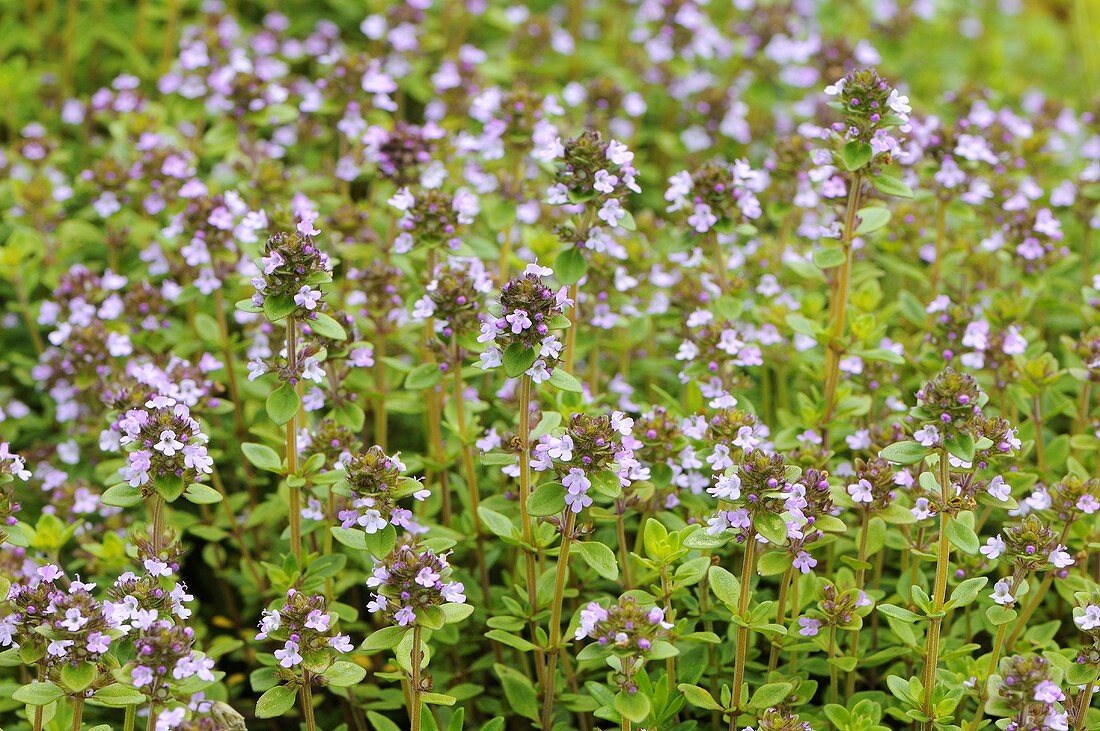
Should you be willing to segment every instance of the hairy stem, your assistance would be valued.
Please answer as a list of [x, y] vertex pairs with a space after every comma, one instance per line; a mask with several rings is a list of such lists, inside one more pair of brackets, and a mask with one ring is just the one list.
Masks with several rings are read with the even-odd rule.
[[548, 644], [546, 652], [546, 665], [542, 713], [542, 729], [550, 729], [552, 724], [555, 696], [555, 674], [561, 641], [561, 622], [564, 593], [568, 572], [568, 560], [575, 524], [576, 514], [567, 507], [565, 521], [556, 569], [554, 591], [551, 607]]
[[[748, 626], [738, 625], [731, 702], [731, 710], [729, 725], [730, 731], [735, 731], [737, 719], [741, 712], [741, 700], [744, 689], [745, 666], [747, 661], [748, 649], [751, 634]], [[741, 573], [738, 606], [738, 617], [744, 619], [747, 613], [750, 597], [750, 588], [752, 577], [755, 571], [755, 531], [751, 526], [747, 533]]]
[[[298, 472], [298, 458], [296, 436], [297, 412], [286, 424], [285, 429], [289, 499], [289, 517], [291, 550], [300, 565], [301, 559], [301, 498], [300, 487], [291, 483], [290, 478]], [[287, 320], [286, 344], [287, 348], [288, 370], [295, 375], [297, 367], [297, 321], [292, 317]]]
[[835, 395], [839, 372], [839, 363], [843, 350], [840, 340], [844, 338], [851, 271], [851, 246], [855, 228], [856, 214], [859, 206], [863, 176], [857, 172], [852, 176], [844, 217], [844, 224], [841, 243], [844, 255], [844, 263], [839, 268], [831, 302], [830, 315], [832, 324], [826, 349], [824, 384], [825, 407], [822, 424], [823, 429], [827, 432], [835, 407]]

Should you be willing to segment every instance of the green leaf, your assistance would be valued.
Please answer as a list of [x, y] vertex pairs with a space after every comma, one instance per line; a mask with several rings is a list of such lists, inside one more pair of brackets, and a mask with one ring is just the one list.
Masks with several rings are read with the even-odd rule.
[[930, 450], [913, 441], [904, 441], [891, 444], [880, 451], [879, 456], [887, 461], [902, 465], [908, 465], [918, 463], [928, 456]]
[[193, 483], [187, 487], [184, 493], [184, 497], [190, 502], [201, 505], [221, 503], [222, 496], [217, 490], [208, 486], [198, 483]]
[[552, 372], [548, 382], [553, 386], [563, 391], [575, 393], [583, 393], [582, 384], [578, 379], [561, 368], [555, 368]]
[[708, 576], [711, 589], [715, 596], [726, 605], [736, 607], [739, 600], [740, 582], [734, 575], [727, 570], [719, 566], [712, 566], [708, 572]]
[[156, 476], [153, 481], [154, 489], [168, 502], [173, 502], [181, 496], [185, 487], [182, 476], [170, 474]]
[[777, 682], [763, 685], [754, 692], [749, 702], [749, 707], [756, 709], [765, 709], [777, 706], [790, 694], [793, 689], [793, 684], [788, 682]]
[[839, 266], [845, 262], [846, 258], [844, 252], [841, 248], [834, 246], [824, 246], [813, 251], [812, 258], [815, 265], [822, 269], [826, 269]]
[[123, 684], [113, 683], [97, 690], [90, 699], [93, 703], [114, 708], [143, 704], [147, 701], [145, 695], [138, 691]]
[[855, 235], [863, 235], [871, 233], [885, 227], [891, 218], [891, 213], [889, 209], [879, 206], [871, 206], [859, 210], [858, 214], [860, 222], [854, 232]]
[[980, 545], [979, 539], [972, 528], [956, 518], [951, 518], [948, 522], [946, 528], [948, 540], [960, 550], [967, 554], [974, 555], [978, 553]]
[[1001, 605], [995, 605], [989, 607], [986, 611], [986, 616], [992, 625], [997, 626], [1003, 625], [1016, 620], [1017, 615], [1017, 611]]
[[101, 502], [107, 505], [117, 507], [133, 507], [142, 503], [143, 499], [139, 489], [125, 483], [110, 487], [100, 497]]
[[618, 225], [622, 228], [628, 231], [636, 231], [636, 222], [631, 212], [627, 210], [623, 210], [623, 216]]
[[266, 405], [266, 410], [270, 418], [278, 425], [284, 425], [297, 415], [300, 407], [300, 399], [294, 386], [285, 382], [267, 396]]
[[779, 546], [785, 545], [787, 541], [787, 529], [786, 524], [782, 517], [773, 513], [762, 512], [756, 515], [754, 522], [754, 526], [757, 532], [773, 544]]
[[873, 156], [873, 150], [869, 144], [857, 140], [853, 140], [846, 143], [841, 150], [841, 161], [846, 170], [851, 171], [856, 171], [866, 166], [871, 160]]
[[511, 378], [519, 377], [537, 361], [538, 351], [533, 348], [524, 348], [519, 342], [513, 342], [503, 351], [502, 360], [506, 375]]
[[973, 461], [975, 453], [975, 445], [973, 437], [969, 434], [963, 433], [945, 440], [944, 445], [950, 454], [963, 461], [969, 463]]
[[267, 690], [256, 702], [255, 715], [259, 718], [270, 718], [282, 716], [294, 706], [297, 694], [295, 688], [283, 685], [278, 685]]
[[274, 449], [263, 444], [245, 442], [241, 446], [242, 452], [251, 464], [262, 470], [279, 474], [283, 474], [283, 469], [282, 460]]
[[494, 629], [485, 633], [484, 637], [514, 648], [524, 652], [531, 652], [536, 650], [537, 646], [523, 638], [519, 636], [501, 629]]
[[345, 661], [337, 661], [322, 675], [330, 686], [339, 687], [348, 687], [358, 683], [366, 676], [366, 669], [354, 663]]
[[477, 509], [478, 515], [483, 523], [486, 525], [493, 534], [503, 538], [516, 539], [520, 538], [520, 531], [508, 517], [481, 504]]
[[416, 391], [425, 389], [434, 386], [440, 382], [442, 378], [442, 372], [436, 363], [429, 362], [420, 365], [413, 369], [406, 377], [404, 385], [406, 389]]
[[271, 322], [276, 322], [283, 319], [298, 309], [297, 305], [291, 296], [265, 296], [263, 304], [263, 311], [267, 319]]
[[359, 529], [346, 529], [338, 526], [330, 528], [331, 533], [337, 542], [350, 548], [363, 551], [367, 551], [366, 537], [365, 532]]
[[64, 692], [55, 684], [48, 681], [43, 682], [33, 681], [19, 688], [11, 695], [12, 699], [26, 705], [43, 706], [58, 700], [64, 696]]
[[635, 723], [643, 723], [649, 715], [651, 708], [650, 699], [638, 689], [633, 693], [622, 690], [614, 697], [614, 708], [624, 717]]
[[974, 577], [966, 580], [959, 584], [952, 592], [950, 598], [951, 603], [956, 607], [963, 607], [969, 605], [977, 598], [980, 591], [988, 582], [988, 577]]
[[607, 545], [593, 541], [586, 541], [574, 543], [574, 549], [586, 564], [601, 576], [614, 582], [618, 579], [619, 571], [615, 555], [613, 551]]
[[315, 313], [312, 319], [307, 320], [307, 324], [314, 333], [330, 340], [342, 341], [347, 339], [347, 335], [342, 325], [336, 320], [330, 316], [324, 313]]
[[886, 175], [878, 175], [871, 178], [874, 187], [884, 194], [904, 198], [913, 198], [914, 194], [913, 190], [898, 178]]
[[397, 626], [388, 626], [377, 630], [366, 637], [359, 649], [365, 652], [373, 652], [381, 650], [394, 648], [398, 645], [409, 630], [408, 628]]
[[723, 708], [706, 689], [695, 685], [685, 684], [679, 684], [678, 688], [690, 705], [707, 710], [712, 710], [721, 711]]
[[555, 482], [541, 485], [528, 497], [527, 504], [528, 513], [533, 516], [541, 517], [560, 514], [566, 507], [564, 498], [566, 489], [559, 483]]
[[553, 269], [556, 277], [563, 285], [573, 285], [583, 277], [587, 267], [587, 263], [581, 251], [575, 247], [571, 247], [559, 253], [554, 262]]
[[375, 711], [367, 711], [367, 717], [372, 727], [376, 731], [402, 731], [401, 727], [386, 717]]
[[498, 663], [493, 666], [496, 673], [500, 679], [505, 696], [512, 711], [530, 720], [538, 720], [540, 709], [536, 692], [530, 680], [517, 670]]

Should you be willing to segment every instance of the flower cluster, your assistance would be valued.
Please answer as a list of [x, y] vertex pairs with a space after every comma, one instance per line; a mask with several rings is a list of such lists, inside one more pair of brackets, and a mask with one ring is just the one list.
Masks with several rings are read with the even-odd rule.
[[118, 442], [127, 452], [127, 463], [122, 476], [132, 486], [148, 491], [162, 485], [177, 486], [176, 495], [185, 485], [200, 481], [212, 472], [213, 461], [207, 450], [208, 439], [186, 406], [167, 396], [155, 396], [144, 404], [143, 408], [131, 409], [118, 419], [114, 427], [119, 434]]
[[343, 654], [350, 652], [353, 648], [349, 637], [337, 631], [337, 615], [330, 611], [323, 595], [310, 595], [292, 588], [287, 592], [284, 600], [271, 609], [264, 610], [260, 624], [260, 631], [256, 636], [257, 640], [271, 640], [281, 642], [282, 646], [273, 653], [282, 671], [294, 675], [296, 668], [304, 663], [308, 668], [322, 670]]
[[373, 591], [367, 608], [370, 613], [382, 615], [386, 620], [402, 627], [412, 625], [439, 606], [446, 604], [461, 604], [466, 602], [463, 583], [451, 578], [452, 570], [448, 560], [449, 553], [440, 554], [428, 547], [413, 540], [407, 540], [398, 544], [388, 556], [376, 561], [371, 575], [365, 584]]
[[414, 520], [412, 512], [398, 505], [398, 499], [411, 496], [418, 500], [425, 500], [431, 492], [415, 480], [401, 476], [406, 467], [397, 456], [387, 456], [380, 447], [374, 446], [364, 452], [352, 455], [343, 465], [343, 481], [335, 488], [341, 492], [346, 490], [350, 505], [338, 513], [342, 528], [357, 526], [369, 534], [374, 534], [390, 525], [403, 529], [411, 534], [423, 533], [425, 529]]
[[251, 301], [254, 306], [263, 309], [273, 320], [289, 315], [301, 320], [311, 319], [316, 312], [324, 308], [323, 293], [318, 286], [331, 281], [331, 267], [328, 257], [319, 248], [314, 238], [319, 232], [314, 228], [312, 218], [304, 218], [295, 232], [278, 232], [265, 242], [259, 266], [260, 271], [251, 281], [256, 290]]
[[532, 469], [539, 471], [554, 470], [566, 490], [565, 503], [570, 511], [577, 514], [594, 502], [588, 491], [593, 487], [593, 478], [600, 472], [609, 471], [619, 486], [628, 486], [639, 465], [633, 454], [632, 445], [636, 443], [632, 432], [634, 420], [621, 412], [616, 411], [609, 415], [593, 416], [585, 414], [574, 414], [562, 434], [545, 436], [534, 448], [535, 456], [531, 463]]
[[574, 635], [574, 640], [593, 639], [601, 646], [614, 652], [629, 655], [645, 655], [652, 649], [655, 642], [665, 639], [672, 626], [665, 618], [665, 610], [658, 606], [648, 607], [641, 605], [633, 596], [623, 595], [618, 601], [606, 608], [598, 602], [590, 602], [579, 612], [579, 623]]
[[536, 384], [548, 380], [562, 353], [563, 342], [551, 331], [569, 325], [564, 314], [571, 304], [564, 286], [555, 292], [542, 280], [553, 273], [549, 268], [529, 265], [524, 274], [509, 281], [503, 286], [499, 299], [499, 315], [482, 321], [478, 342], [490, 344], [480, 356], [481, 368], [488, 369], [503, 366], [505, 353], [514, 353], [528, 365], [519, 372], [527, 374]]
[[597, 131], [587, 130], [580, 135], [562, 142], [560, 138], [554, 138], [539, 154], [542, 158], [554, 162], [557, 170], [556, 181], [547, 193], [547, 201], [552, 205], [569, 205], [582, 204], [601, 221], [612, 228], [621, 227], [628, 213], [621, 203], [631, 193], [641, 193], [636, 180], [637, 172], [633, 165], [634, 154], [622, 143], [613, 139], [605, 142]]

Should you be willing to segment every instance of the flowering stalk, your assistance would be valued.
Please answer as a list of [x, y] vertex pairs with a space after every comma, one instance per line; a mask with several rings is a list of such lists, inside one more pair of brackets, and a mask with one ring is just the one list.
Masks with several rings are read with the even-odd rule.
[[302, 683], [300, 687], [300, 702], [302, 707], [304, 719], [307, 731], [316, 731], [311, 687], [312, 681], [311, 674], [308, 669], [303, 669]]
[[[940, 508], [940, 525], [937, 556], [936, 574], [932, 599], [934, 616], [930, 620], [926, 641], [925, 656], [925, 665], [922, 679], [923, 689], [922, 709], [927, 716], [933, 717], [932, 700], [940, 649], [939, 645], [943, 619], [942, 613], [945, 602], [950, 556], [950, 545], [948, 535], [948, 522], [950, 518], [946, 509]], [[950, 475], [949, 454], [946, 448], [941, 448], [939, 456], [939, 479], [941, 490], [941, 506], [947, 506], [950, 498]]]
[[862, 174], [857, 172], [852, 175], [844, 217], [843, 231], [841, 241], [844, 260], [840, 266], [834, 283], [830, 305], [830, 317], [832, 324], [827, 345], [824, 378], [825, 409], [822, 421], [823, 428], [827, 429], [831, 421], [835, 405], [835, 395], [839, 374], [839, 365], [843, 351], [841, 340], [844, 336], [845, 330], [851, 271], [851, 247], [855, 228], [856, 212], [859, 206], [862, 183]]
[[565, 585], [568, 572], [568, 559], [575, 525], [576, 513], [567, 509], [565, 522], [562, 532], [562, 538], [556, 568], [554, 593], [552, 598], [543, 695], [542, 720], [542, 729], [550, 729], [552, 724], [555, 699], [555, 675], [561, 642], [561, 620]]
[[73, 716], [71, 729], [74, 731], [80, 731], [81, 727], [85, 700], [82, 695], [78, 695], [73, 700]]
[[[525, 374], [520, 377], [518, 406], [519, 410], [519, 452], [520, 482], [519, 507], [521, 519], [521, 533], [524, 544], [522, 550], [526, 567], [528, 603], [533, 617], [538, 611], [536, 554], [539, 550], [535, 543], [531, 516], [528, 510], [527, 503], [530, 495], [531, 477], [530, 454], [530, 403], [532, 386], [530, 377]], [[534, 639], [535, 624], [532, 618], [532, 639]], [[541, 663], [536, 659], [536, 666], [541, 668]]]
[[[864, 586], [867, 560], [867, 546], [869, 529], [870, 511], [866, 508], [859, 510], [862, 514], [858, 546], [858, 556], [859, 566], [857, 570], [855, 587], [862, 590]], [[852, 671], [848, 673], [846, 684], [846, 694], [849, 698], [855, 691], [855, 684], [857, 673], [855, 668], [858, 664], [859, 654], [859, 630], [851, 632], [851, 657], [856, 661]]]
[[[293, 479], [298, 471], [298, 453], [296, 437], [297, 431], [297, 420], [301, 409], [299, 405], [285, 425], [285, 432], [287, 463], [287, 480], [289, 495], [290, 542], [292, 551], [299, 564], [301, 560], [301, 486]], [[289, 372], [297, 372], [297, 322], [292, 318], [287, 319], [286, 342]]]
[[412, 648], [410, 658], [410, 678], [409, 709], [410, 727], [411, 731], [421, 731], [422, 704], [421, 699], [421, 665], [422, 661], [421, 638], [421, 629], [419, 625], [414, 625], [412, 639]]
[[[979, 679], [979, 702], [973, 718], [967, 726], [965, 731], [977, 731], [985, 714], [986, 689], [989, 679], [994, 673], [997, 667], [1007, 634], [1008, 622], [999, 624], [994, 640], [984, 676]], [[1016, 571], [1008, 591], [1009, 596], [1014, 596], [1017, 589], [1026, 576], [1026, 572]]]
[[[746, 622], [738, 625], [731, 700], [730, 706], [732, 710], [730, 715], [729, 726], [730, 731], [736, 731], [736, 723], [741, 711], [741, 701], [749, 642], [751, 634]], [[750, 588], [752, 577], [755, 572], [755, 552], [756, 536], [755, 529], [750, 526], [746, 532], [745, 545], [740, 581], [737, 616], [743, 620], [746, 618], [750, 597]]]
[[485, 556], [483, 529], [478, 509], [480, 503], [479, 490], [474, 460], [474, 447], [471, 442], [466, 421], [464, 402], [464, 382], [462, 376], [458, 340], [452, 342], [454, 402], [456, 419], [459, 431], [460, 447], [465, 479], [469, 495], [479, 575], [483, 597], [482, 601], [488, 606], [490, 601], [490, 589], [488, 571]]

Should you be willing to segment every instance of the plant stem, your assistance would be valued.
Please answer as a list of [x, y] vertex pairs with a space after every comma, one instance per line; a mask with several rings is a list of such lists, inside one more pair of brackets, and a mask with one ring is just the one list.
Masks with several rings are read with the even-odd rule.
[[1081, 696], [1074, 725], [1074, 731], [1084, 731], [1086, 727], [1085, 725], [1089, 709], [1090, 709], [1095, 687], [1095, 683], [1091, 682], [1086, 685], [1085, 690], [1081, 692]]
[[[290, 478], [296, 475], [298, 468], [298, 458], [296, 440], [296, 434], [297, 412], [286, 424], [285, 434], [286, 436], [287, 472], [290, 508], [289, 506], [290, 540], [292, 551], [300, 566], [301, 558], [301, 547], [300, 506], [301, 500], [300, 487], [290, 484]], [[288, 368], [290, 373], [295, 374], [297, 367], [297, 321], [292, 317], [287, 320], [286, 344], [287, 348]]]
[[[857, 570], [855, 587], [860, 590], [864, 590], [866, 571], [864, 566], [867, 562], [867, 548], [870, 514], [868, 510], [862, 509], [861, 523], [858, 546], [858, 558], [860, 565]], [[850, 697], [854, 694], [860, 648], [859, 647], [859, 630], [851, 632], [851, 656], [857, 661], [847, 676], [845, 691], [846, 697]]]
[[410, 660], [411, 664], [410, 691], [410, 706], [409, 710], [411, 731], [421, 731], [421, 665], [422, 661], [421, 642], [421, 629], [419, 625], [415, 625], [413, 631], [412, 650]]
[[709, 241], [713, 254], [719, 288], [722, 294], [726, 294], [729, 289], [728, 277], [727, 274], [728, 258], [725, 254], [718, 239], [717, 231], [713, 228], [705, 234]]
[[[943, 616], [931, 617], [926, 642], [923, 697], [922, 702], [922, 711], [929, 717], [933, 717], [932, 698], [938, 664], [940, 639]], [[946, 588], [949, 569], [950, 551], [947, 529], [949, 517], [946, 510], [941, 509], [936, 574], [933, 597], [933, 613], [941, 613], [946, 599]], [[948, 451], [942, 448], [940, 453], [939, 476], [943, 506], [947, 506], [950, 493], [950, 469]]]
[[[787, 600], [794, 570], [793, 566], [788, 566], [782, 575], [777, 602], [777, 607], [776, 624], [783, 625], [785, 620]], [[780, 647], [778, 643], [773, 641], [769, 657], [768, 670], [769, 674], [777, 668]]]
[[[1006, 638], [1008, 623], [1002, 623], [998, 628], [992, 647], [985, 674], [980, 680], [978, 706], [975, 715], [967, 727], [967, 731], [977, 731], [984, 716], [987, 685], [989, 679], [995, 671]], [[1017, 588], [1027, 574], [1025, 572], [1013, 577], [1009, 593], [1014, 595]]]
[[829, 697], [831, 703], [838, 703], [839, 687], [838, 668], [834, 661], [836, 656], [837, 649], [836, 634], [836, 625], [830, 625], [828, 653], [828, 659], [830, 678], [830, 684]]
[[936, 226], [935, 255], [930, 276], [930, 289], [933, 293], [937, 291], [941, 275], [946, 233], [946, 201], [941, 197], [937, 197], [936, 208]]
[[316, 731], [311, 687], [312, 683], [310, 670], [303, 670], [303, 682], [301, 686], [300, 701], [302, 706], [304, 719], [307, 731]]
[[620, 554], [619, 560], [621, 569], [622, 579], [622, 587], [624, 591], [630, 591], [632, 588], [632, 582], [629, 561], [629, 552], [625, 532], [625, 521], [624, 516], [626, 508], [624, 503], [621, 499], [616, 501], [616, 514], [617, 532]]
[[1041, 401], [1041, 397], [1037, 395], [1033, 397], [1032, 406], [1032, 420], [1034, 428], [1035, 450], [1036, 459], [1041, 479], [1046, 475], [1046, 466], [1045, 449], [1043, 439], [1043, 422]]
[[474, 461], [474, 455], [467, 427], [464, 403], [464, 384], [462, 376], [458, 342], [454, 340], [452, 347], [452, 362], [455, 414], [459, 432], [461, 456], [463, 463], [464, 477], [468, 489], [474, 533], [476, 555], [484, 605], [488, 608], [490, 604], [490, 587], [484, 547], [484, 537], [478, 509], [480, 503], [479, 488]]
[[124, 724], [123, 731], [134, 731], [135, 727], [137, 705], [130, 705], [125, 708]]
[[[737, 719], [741, 712], [741, 698], [743, 693], [744, 677], [750, 637], [749, 626], [738, 625], [731, 701], [730, 706], [732, 710], [730, 716], [729, 727], [730, 731], [735, 731]], [[750, 596], [750, 586], [755, 567], [755, 553], [756, 535], [754, 527], [750, 527], [747, 534], [741, 573], [738, 606], [738, 617], [744, 620], [747, 613]]]
[[376, 397], [373, 411], [374, 425], [374, 443], [380, 447], [385, 453], [387, 449], [388, 427], [388, 419], [386, 402], [387, 386], [385, 365], [383, 361], [386, 351], [386, 332], [380, 328], [376, 337], [373, 356], [375, 361], [374, 370]]
[[155, 731], [157, 718], [159, 714], [154, 703], [150, 702], [148, 718], [147, 717], [146, 731]]
[[839, 363], [843, 348], [840, 340], [844, 337], [851, 271], [851, 246], [855, 228], [856, 213], [859, 206], [863, 176], [857, 171], [851, 179], [844, 219], [844, 224], [841, 243], [845, 259], [838, 272], [836, 284], [834, 288], [830, 314], [832, 325], [826, 349], [824, 383], [826, 404], [822, 423], [822, 427], [826, 434], [835, 408], [835, 394], [839, 372]]
[[[532, 618], [530, 624], [532, 642], [536, 641], [536, 628], [534, 616], [538, 611], [537, 578], [536, 573], [536, 554], [538, 550], [535, 541], [531, 517], [528, 511], [527, 502], [530, 492], [531, 477], [530, 462], [530, 405], [532, 385], [530, 377], [525, 374], [520, 377], [518, 402], [519, 414], [518, 436], [520, 449], [520, 481], [519, 510], [521, 518], [521, 535], [523, 543], [522, 550], [526, 567], [527, 587], [527, 596]], [[536, 655], [535, 660], [536, 673], [541, 677], [542, 663]]]
[[550, 729], [552, 724], [555, 696], [555, 672], [561, 644], [561, 619], [565, 586], [568, 574], [568, 559], [575, 526], [576, 515], [571, 509], [567, 508], [561, 543], [556, 568], [554, 591], [551, 607], [548, 644], [546, 652], [546, 667], [544, 681], [542, 717], [542, 729]]
[[85, 700], [81, 694], [73, 699], [73, 717], [71, 727], [72, 731], [79, 731], [82, 727], [82, 719]]

